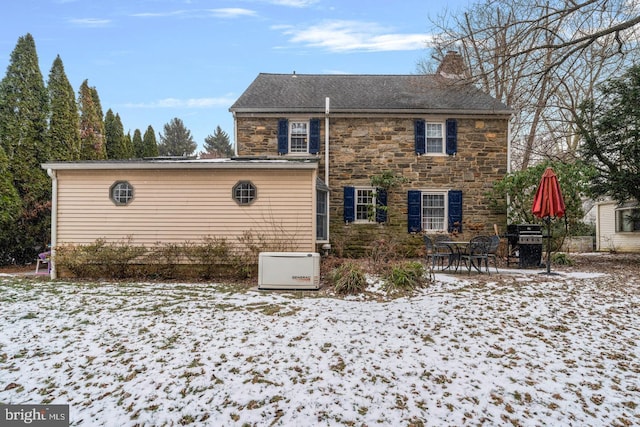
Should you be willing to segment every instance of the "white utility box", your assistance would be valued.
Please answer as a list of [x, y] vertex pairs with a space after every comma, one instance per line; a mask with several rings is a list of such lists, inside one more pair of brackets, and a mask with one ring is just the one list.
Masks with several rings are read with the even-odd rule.
[[261, 252], [259, 256], [258, 285], [258, 289], [319, 289], [320, 283], [320, 254], [316, 253], [300, 252]]

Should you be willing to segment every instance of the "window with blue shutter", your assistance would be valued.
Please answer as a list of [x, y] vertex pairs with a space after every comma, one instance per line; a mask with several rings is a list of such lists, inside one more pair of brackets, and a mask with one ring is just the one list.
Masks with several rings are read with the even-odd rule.
[[462, 191], [458, 190], [450, 190], [448, 193], [448, 231], [450, 232], [454, 231], [454, 227], [458, 232], [462, 232]]
[[278, 154], [284, 155], [288, 153], [288, 119], [280, 119], [278, 122]]
[[457, 152], [457, 121], [454, 119], [446, 119], [446, 154], [451, 155], [455, 155]]
[[387, 221], [387, 191], [382, 188], [377, 188], [376, 193], [376, 222], [383, 223]]
[[421, 231], [421, 196], [422, 192], [418, 190], [408, 190], [408, 233], [416, 233]]
[[311, 119], [310, 122], [309, 153], [312, 154], [317, 154], [320, 149], [320, 119]]
[[415, 121], [414, 125], [415, 141], [415, 151], [417, 155], [422, 155], [426, 153], [425, 132], [425, 121], [419, 119]]
[[345, 223], [351, 223], [355, 221], [355, 187], [344, 187], [343, 200], [343, 207], [344, 213], [343, 215]]

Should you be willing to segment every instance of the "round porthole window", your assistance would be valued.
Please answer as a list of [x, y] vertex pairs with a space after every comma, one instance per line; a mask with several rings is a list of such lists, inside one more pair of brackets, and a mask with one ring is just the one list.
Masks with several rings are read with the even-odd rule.
[[129, 182], [125, 181], [118, 181], [113, 184], [110, 189], [110, 197], [113, 202], [117, 205], [126, 205], [130, 203], [133, 198], [133, 186]]
[[257, 196], [257, 190], [255, 186], [249, 181], [239, 181], [233, 188], [233, 197], [236, 202], [240, 205], [249, 205], [254, 201]]

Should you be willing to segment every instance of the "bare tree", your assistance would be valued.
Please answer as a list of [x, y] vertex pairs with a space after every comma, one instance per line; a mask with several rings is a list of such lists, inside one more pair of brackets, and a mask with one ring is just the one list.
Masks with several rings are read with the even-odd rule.
[[[588, 0], [580, 3], [570, 0], [537, 0], [534, 4], [529, 0], [487, 0], [460, 14], [446, 14], [433, 21], [438, 35], [434, 41], [434, 59], [439, 60], [449, 50], [459, 50], [469, 65], [470, 80], [518, 112], [512, 121], [512, 142], [514, 165], [516, 169], [525, 168], [541, 158], [571, 155], [576, 150], [578, 141], [573, 125], [578, 104], [594, 95], [595, 86], [637, 57], [638, 34], [635, 27], [640, 21], [637, 0]], [[419, 71], [428, 71], [431, 64], [424, 62], [418, 66]]]

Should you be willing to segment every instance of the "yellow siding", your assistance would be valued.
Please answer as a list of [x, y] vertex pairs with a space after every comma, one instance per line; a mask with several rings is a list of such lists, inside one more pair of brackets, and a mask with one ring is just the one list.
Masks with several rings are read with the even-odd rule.
[[[315, 170], [202, 170], [198, 169], [166, 170], [58, 170], [57, 244], [88, 244], [101, 237], [112, 242], [132, 237], [134, 244], [177, 243], [187, 241], [198, 242], [204, 237], [224, 237], [232, 244], [249, 229], [257, 236], [275, 235], [292, 241], [292, 251], [313, 251], [315, 246]], [[232, 188], [240, 180], [250, 180], [257, 187], [257, 197], [253, 204], [240, 207], [232, 198]], [[134, 199], [126, 206], [116, 206], [109, 197], [109, 189], [115, 181], [128, 181], [134, 188]]]

